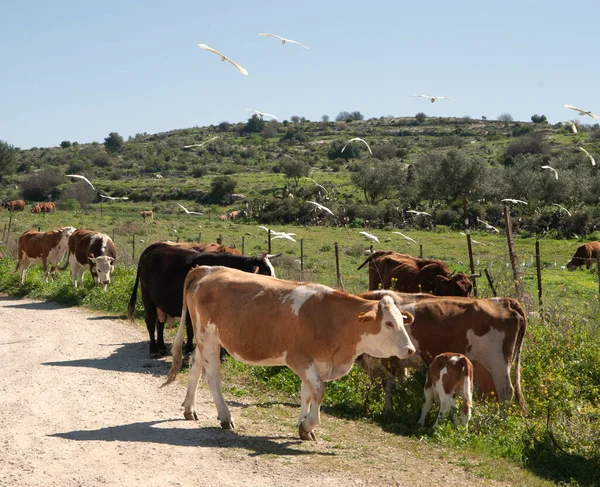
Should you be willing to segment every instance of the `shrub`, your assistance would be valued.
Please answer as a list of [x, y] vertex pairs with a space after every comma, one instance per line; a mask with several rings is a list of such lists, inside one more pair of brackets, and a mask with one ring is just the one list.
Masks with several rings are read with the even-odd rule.
[[506, 156], [515, 157], [520, 154], [544, 154], [548, 152], [548, 148], [541, 133], [535, 133], [522, 136], [510, 143], [507, 147], [505, 153]]
[[425, 121], [427, 117], [427, 116], [424, 112], [420, 112], [415, 115], [415, 117], [416, 121], [420, 124], [423, 124]]
[[226, 121], [219, 123], [218, 128], [219, 132], [227, 132], [231, 130], [231, 124], [228, 122]]
[[62, 175], [53, 169], [48, 169], [35, 174], [26, 179], [21, 183], [22, 195], [25, 200], [43, 201], [48, 199], [52, 196], [55, 196], [57, 192], [57, 188], [64, 180]]
[[382, 144], [374, 145], [371, 147], [374, 157], [380, 160], [385, 160], [390, 159], [396, 157], [397, 153], [396, 147], [392, 144], [386, 143], [388, 144]]
[[58, 201], [56, 205], [59, 210], [64, 211], [76, 211], [80, 209], [80, 204], [76, 199], [72, 198], [68, 198], [66, 199], [62, 199]]
[[216, 176], [211, 183], [211, 191], [209, 195], [211, 202], [217, 204], [226, 204], [232, 201], [232, 195], [235, 191], [236, 181], [228, 176]]
[[442, 147], [453, 146], [461, 148], [465, 145], [464, 139], [458, 136], [454, 135], [446, 135], [441, 137], [437, 137], [433, 142], [433, 147]]
[[76, 200], [82, 208], [86, 208], [91, 202], [95, 201], [97, 197], [95, 191], [91, 189], [89, 185], [83, 181], [81, 181], [69, 186], [61, 193], [60, 200]]
[[514, 121], [513, 120], [512, 114], [504, 112], [506, 113], [501, 113], [498, 117], [498, 121], [500, 121], [506, 123]]
[[257, 115], [255, 114], [250, 118], [249, 118], [243, 130], [244, 133], [260, 133], [264, 129], [265, 125], [265, 121]]
[[108, 137], [104, 138], [104, 145], [107, 151], [115, 153], [121, 152], [123, 147], [124, 141], [122, 136], [115, 132], [111, 132]]
[[539, 115], [535, 114], [531, 116], [531, 121], [536, 124], [547, 123], [547, 117], [544, 115]]
[[63, 148], [68, 148], [72, 146], [71, 142], [69, 141], [63, 141], [60, 143], [60, 147]]

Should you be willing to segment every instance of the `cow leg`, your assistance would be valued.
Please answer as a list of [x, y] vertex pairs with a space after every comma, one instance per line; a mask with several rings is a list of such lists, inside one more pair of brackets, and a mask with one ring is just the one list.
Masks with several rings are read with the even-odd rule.
[[21, 261], [20, 268], [20, 282], [19, 287], [21, 287], [24, 283], [25, 276], [27, 268], [31, 265], [30, 261], [28, 259], [24, 259]]
[[184, 412], [184, 416], [186, 420], [197, 420], [198, 416], [195, 409], [196, 396], [196, 392], [200, 376], [204, 371], [204, 363], [202, 354], [199, 348], [196, 348], [194, 352], [192, 365], [188, 374], [188, 387], [185, 399], [183, 405], [185, 409]]
[[511, 402], [514, 396], [514, 389], [510, 377], [510, 362], [506, 363], [503, 359], [501, 363], [496, 363], [489, 367], [488, 368], [495, 386], [498, 396], [498, 400], [501, 402]]
[[185, 347], [185, 352], [189, 354], [194, 351], [194, 345], [193, 341], [194, 337], [194, 330], [192, 321], [189, 313], [187, 313], [186, 320], [186, 331], [187, 339]]
[[433, 404], [434, 400], [434, 391], [432, 387], [428, 387], [424, 389], [425, 401], [423, 405], [421, 415], [417, 423], [424, 426], [426, 418]]
[[[145, 312], [145, 320], [150, 339], [149, 358], [154, 359], [160, 358], [163, 356], [160, 352], [159, 348], [155, 339], [155, 330], [159, 321], [158, 314], [158, 309], [154, 303], [142, 289], [142, 300]], [[162, 327], [160, 323], [158, 327], [159, 329], [162, 337]]]
[[42, 255], [42, 265], [44, 272], [44, 278], [43, 276], [44, 282], [46, 282], [48, 281], [48, 267], [46, 257], [45, 259]]
[[302, 382], [301, 391], [301, 406], [298, 419], [298, 427], [306, 417], [309, 411], [311, 403], [311, 392], [309, 388], [305, 384], [305, 382]]
[[299, 424], [299, 435], [302, 440], [316, 440], [313, 429], [320, 423], [320, 408], [325, 392], [325, 384], [321, 378], [316, 366], [313, 362], [308, 368], [298, 374], [302, 381], [302, 390], [304, 395], [310, 395], [310, 406], [306, 416]]
[[435, 425], [436, 426], [446, 417], [453, 407], [453, 399], [451, 395], [444, 394], [440, 398], [440, 409]]
[[[156, 356], [150, 358], [159, 358], [163, 356], [169, 355], [169, 350], [164, 341], [164, 325], [167, 320], [172, 327], [174, 324], [174, 318], [166, 315], [163, 311], [158, 308], [156, 310], [156, 318], [155, 322], [156, 332], [156, 340], [154, 343], [154, 351], [156, 352]], [[151, 337], [151, 345], [154, 340], [154, 326], [152, 326]], [[147, 305], [152, 306], [152, 304], [150, 303]], [[148, 329], [150, 333], [150, 328], [148, 328]], [[144, 305], [146, 309], [146, 305], [144, 304]]]
[[396, 378], [385, 369], [383, 377], [384, 393], [384, 404], [383, 413], [391, 413], [393, 409], [393, 404], [392, 400], [393, 392], [395, 391], [397, 382]]

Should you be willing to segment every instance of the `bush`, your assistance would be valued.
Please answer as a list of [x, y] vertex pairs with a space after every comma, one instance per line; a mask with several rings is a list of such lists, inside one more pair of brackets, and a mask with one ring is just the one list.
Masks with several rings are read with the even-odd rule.
[[209, 195], [211, 203], [218, 204], [226, 204], [232, 202], [232, 194], [234, 193], [237, 182], [228, 176], [216, 176], [211, 183], [211, 191]]
[[461, 148], [465, 145], [464, 139], [458, 136], [454, 135], [446, 135], [441, 137], [437, 137], [433, 142], [433, 147], [445, 147], [452, 146], [456, 147]]
[[58, 201], [56, 205], [58, 210], [65, 211], [76, 211], [80, 209], [80, 204], [76, 199], [70, 198], [66, 198], [68, 199], [62, 199]]
[[72, 146], [71, 142], [69, 141], [63, 141], [60, 143], [60, 147], [63, 148], [68, 148]]
[[21, 183], [22, 195], [25, 200], [44, 201], [48, 199], [52, 196], [56, 196], [57, 188], [64, 180], [62, 175], [53, 169], [48, 169], [35, 174], [26, 179]]
[[81, 207], [85, 209], [88, 205], [96, 200], [97, 196], [95, 192], [88, 184], [83, 181], [81, 181], [69, 186], [61, 193], [60, 200], [76, 200]]
[[520, 154], [544, 154], [548, 152], [548, 148], [541, 133], [533, 133], [533, 134], [522, 136], [510, 143], [507, 147], [505, 152], [505, 156], [515, 157]]
[[386, 143], [388, 144], [382, 144], [374, 145], [371, 147], [374, 157], [380, 160], [385, 160], [390, 159], [396, 157], [397, 153], [396, 147], [392, 144]]
[[227, 132], [231, 130], [231, 124], [228, 122], [226, 121], [219, 123], [218, 128], [219, 132]]
[[547, 123], [547, 117], [544, 115], [539, 115], [535, 114], [531, 116], [531, 121], [536, 124]]
[[505, 123], [512, 122], [513, 120], [513, 118], [511, 114], [509, 113], [501, 113], [498, 117], [498, 121], [504, 122]]
[[416, 121], [420, 124], [423, 124], [425, 121], [427, 117], [427, 116], [424, 112], [420, 112], [415, 115], [415, 117]]
[[249, 118], [243, 130], [244, 133], [260, 133], [265, 127], [265, 121], [257, 115], [255, 114], [250, 118]]
[[108, 137], [104, 138], [104, 145], [107, 151], [115, 153], [121, 152], [123, 147], [124, 141], [122, 136], [115, 132], [111, 132]]

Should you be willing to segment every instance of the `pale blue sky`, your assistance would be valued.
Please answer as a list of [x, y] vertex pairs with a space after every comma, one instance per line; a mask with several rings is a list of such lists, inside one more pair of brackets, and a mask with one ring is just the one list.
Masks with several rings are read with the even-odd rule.
[[[552, 123], [578, 116], [562, 106], [567, 103], [600, 113], [600, 1], [506, 0], [355, 1], [232, 0], [220, 2], [135, 0], [89, 2], [84, 0], [10, 1], [0, 2], [0, 94], [0, 139], [22, 148], [56, 146], [63, 140], [84, 142], [101, 141], [113, 130], [126, 137], [141, 132], [152, 133], [180, 128], [246, 120], [250, 114], [245, 108], [255, 108], [285, 118], [297, 115], [318, 121], [324, 113], [334, 118], [337, 112], [359, 110], [368, 118], [388, 115], [411, 116], [420, 111], [433, 116], [464, 116], [496, 118], [501, 112], [511, 113], [516, 120], [529, 120], [533, 113], [544, 113]], [[202, 42], [222, 52], [249, 70], [248, 77], [196, 46]], [[307, 44], [310, 50], [256, 35], [260, 32], [272, 32]], [[417, 93], [455, 97], [454, 101], [441, 100], [433, 104], [426, 100], [408, 97]]]

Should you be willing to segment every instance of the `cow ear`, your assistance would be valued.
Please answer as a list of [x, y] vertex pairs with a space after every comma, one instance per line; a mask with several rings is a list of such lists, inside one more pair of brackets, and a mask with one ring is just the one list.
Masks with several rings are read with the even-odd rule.
[[110, 259], [108, 259], [111, 265], [112, 264], [115, 262], [115, 258], [111, 257], [108, 258]]
[[259, 268], [258, 266], [254, 266], [253, 269], [253, 273], [258, 274], [260, 269]]
[[358, 318], [359, 322], [363, 323], [375, 320], [375, 319], [377, 315], [377, 309], [375, 308], [367, 312], [361, 312], [358, 316]]
[[93, 257], [88, 257], [88, 260], [91, 262], [95, 264], [96, 262], [96, 258], [92, 256]]
[[404, 311], [402, 311], [401, 314], [403, 318], [404, 324], [405, 325], [409, 325], [414, 322], [414, 314], [413, 316], [410, 312]]
[[436, 281], [437, 281], [441, 283], [446, 283], [450, 281], [450, 278], [447, 277], [442, 275], [436, 275], [435, 277]]

